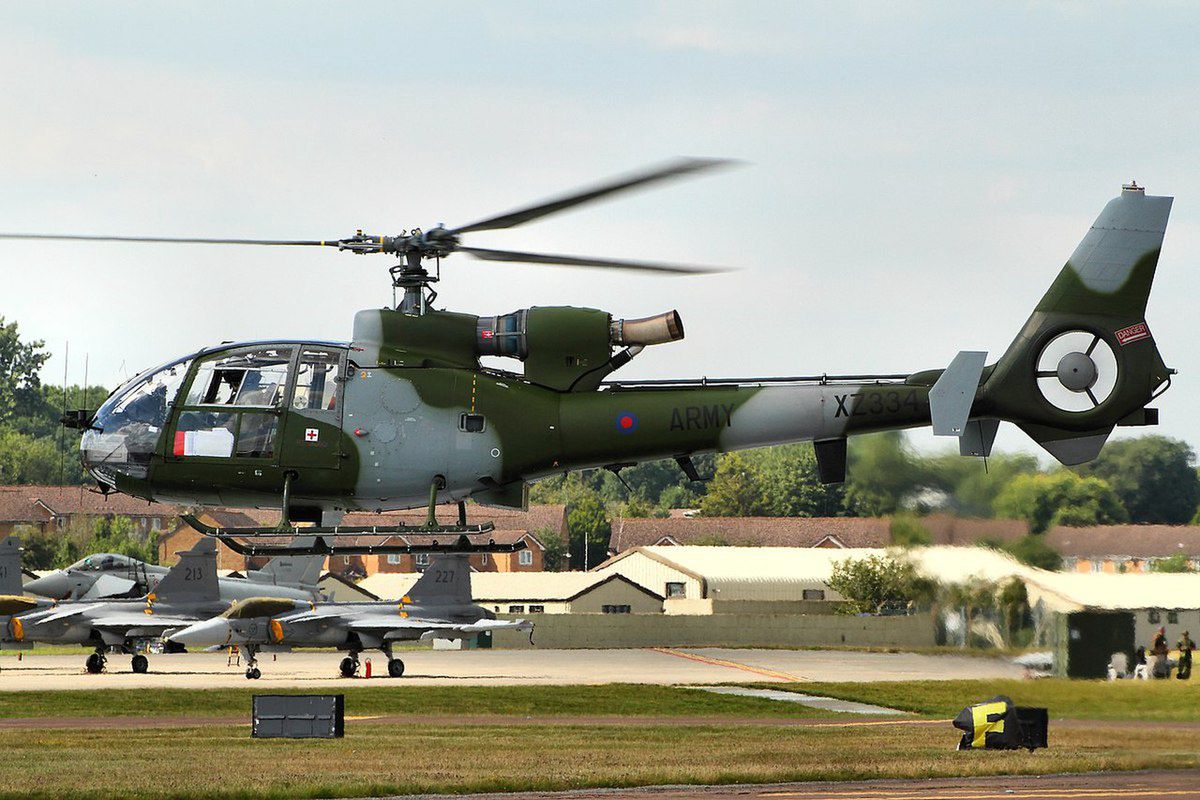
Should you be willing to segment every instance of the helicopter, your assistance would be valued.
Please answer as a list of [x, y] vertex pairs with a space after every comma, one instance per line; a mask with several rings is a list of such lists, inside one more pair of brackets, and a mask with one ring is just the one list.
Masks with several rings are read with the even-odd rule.
[[[1149, 196], [1134, 182], [1107, 204], [1006, 351], [990, 365], [985, 352], [962, 351], [947, 366], [913, 373], [676, 380], [615, 380], [610, 377], [648, 347], [663, 346], [685, 338], [678, 312], [627, 320], [593, 307], [533, 307], [482, 317], [434, 307], [442, 261], [458, 253], [486, 260], [690, 275], [714, 271], [712, 267], [487, 249], [463, 244], [466, 235], [513, 227], [631, 189], [725, 166], [717, 159], [680, 159], [467, 225], [326, 240], [266, 240], [0, 233], [0, 238], [328, 248], [398, 259], [389, 269], [398, 303], [356, 313], [349, 342], [285, 340], [230, 343], [204, 348], [142, 372], [112, 392], [99, 408], [65, 414], [63, 424], [82, 430], [79, 456], [98, 488], [161, 502], [282, 509], [284, 526], [305, 523], [309, 532], [336, 531], [342, 513], [429, 507], [428, 530], [467, 533], [463, 501], [524, 509], [531, 480], [588, 467], [619, 470], [646, 460], [674, 459], [690, 480], [700, 480], [694, 455], [797, 442], [813, 442], [821, 481], [839, 483], [846, 477], [847, 436], [931, 425], [935, 434], [957, 438], [962, 455], [987, 458], [1001, 421], [1013, 422], [1063, 464], [1079, 464], [1097, 456], [1115, 426], [1157, 425], [1158, 411], [1148, 405], [1169, 387], [1174, 370], [1166, 367], [1144, 318], [1173, 198]], [[444, 501], [459, 502], [458, 525], [439, 525], [433, 508]], [[204, 529], [210, 535], [268, 536], [268, 529]], [[520, 362], [520, 372], [484, 366], [485, 355]]]

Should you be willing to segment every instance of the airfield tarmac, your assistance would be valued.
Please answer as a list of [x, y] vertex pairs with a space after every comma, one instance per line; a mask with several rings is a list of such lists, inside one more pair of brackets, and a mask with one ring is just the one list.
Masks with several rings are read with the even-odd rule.
[[[709, 684], [739, 682], [859, 681], [1020, 678], [1023, 668], [1001, 659], [971, 656], [815, 650], [768, 650], [705, 648], [658, 648], [591, 650], [422, 650], [402, 652], [407, 674], [401, 679], [386, 678], [386, 660], [380, 653], [364, 654], [363, 665], [369, 657], [374, 680], [406, 685], [526, 685], [636, 683], [659, 684]], [[115, 688], [220, 688], [245, 687], [244, 666], [228, 665], [226, 653], [199, 653], [150, 656], [150, 671], [144, 675], [131, 672], [129, 656], [110, 655], [106, 674], [89, 676], [83, 669], [86, 652], [82, 649], [73, 655], [7, 655], [0, 659], [0, 691]], [[259, 664], [264, 677], [253, 683], [255, 687], [291, 688], [336, 685], [365, 681], [365, 676], [347, 680], [336, 675], [341, 653], [310, 651], [260, 656]]]
[[[714, 786], [671, 786], [624, 789], [553, 792], [460, 795], [460, 800], [859, 800], [866, 798], [882, 800], [1066, 800], [1073, 798], [1092, 800], [1126, 800], [1130, 798], [1200, 798], [1200, 772], [1192, 770], [1119, 773], [1094, 773], [1041, 776], [1010, 776], [913, 780], [882, 780], [832, 783], [828, 782]], [[433, 796], [412, 796], [392, 800], [433, 800]]]

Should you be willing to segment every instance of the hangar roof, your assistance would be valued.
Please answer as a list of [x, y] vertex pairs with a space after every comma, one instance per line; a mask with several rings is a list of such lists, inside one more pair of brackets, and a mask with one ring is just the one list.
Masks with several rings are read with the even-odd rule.
[[1037, 574], [1027, 584], [1031, 602], [1041, 600], [1053, 610], [1072, 611], [1087, 608], [1109, 610], [1171, 609], [1200, 609], [1200, 574], [1136, 573], [1119, 574], [1099, 573], [1046, 573], [1038, 569]]
[[[475, 601], [507, 601], [511, 600], [563, 602], [571, 600], [598, 585], [619, 576], [589, 572], [531, 572], [472, 572], [471, 577], [472, 594]], [[359, 581], [358, 586], [379, 597], [388, 599], [402, 597], [420, 577], [420, 573], [377, 573]], [[661, 600], [661, 596], [632, 581], [620, 576], [634, 587]]]
[[[1084, 608], [1133, 610], [1149, 608], [1172, 609], [1200, 609], [1200, 574], [1174, 574], [1152, 573], [1106, 574], [1053, 572], [1023, 565], [1005, 553], [982, 547], [926, 547], [902, 551], [924, 575], [942, 583], [957, 583], [975, 578], [999, 582], [1016, 576], [1026, 583], [1032, 602], [1043, 601], [1053, 610], [1070, 611]], [[647, 558], [707, 584], [709, 593], [717, 589], [725, 599], [761, 599], [768, 593], [781, 600], [815, 581], [828, 581], [834, 562], [896, 552], [875, 548], [842, 549], [673, 546], [635, 548], [610, 559], [596, 569], [602, 573], [618, 568], [625, 559]]]

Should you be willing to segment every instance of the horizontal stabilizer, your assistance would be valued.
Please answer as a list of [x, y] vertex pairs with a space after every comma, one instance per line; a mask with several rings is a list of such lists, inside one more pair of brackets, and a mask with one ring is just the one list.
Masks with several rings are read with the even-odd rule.
[[1020, 427], [1033, 439], [1061, 463], [1067, 466], [1073, 466], [1090, 461], [1098, 456], [1111, 432], [1112, 428], [1083, 433], [1082, 435], [1069, 433], [1041, 426], [1023, 425]]
[[969, 420], [963, 434], [959, 440], [960, 456], [989, 457], [998, 430], [999, 420], [993, 419]]
[[960, 351], [929, 391], [929, 400], [933, 431], [936, 436], [963, 436], [966, 428], [987, 355], [985, 351]]

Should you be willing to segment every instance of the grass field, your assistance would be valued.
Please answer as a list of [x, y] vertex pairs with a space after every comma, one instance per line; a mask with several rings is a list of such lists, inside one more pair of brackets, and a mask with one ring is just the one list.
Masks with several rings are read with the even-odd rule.
[[1114, 737], [1111, 731], [1066, 730], [1052, 734], [1052, 748], [1035, 752], [954, 753], [957, 736], [948, 728], [889, 728], [621, 727], [487, 725], [412, 727], [352, 724], [345, 739], [325, 741], [251, 740], [246, 726], [119, 731], [17, 731], [1, 733], [0, 797], [348, 797], [410, 793], [556, 789], [674, 783], [713, 783], [1030, 773], [1200, 766], [1192, 731], [1132, 731]]
[[[393, 714], [484, 715], [472, 721], [396, 724], [350, 718], [343, 740], [252, 740], [248, 724], [197, 724], [184, 718], [248, 715], [251, 690], [22, 692], [0, 694], [0, 717], [137, 715], [180, 718], [174, 728], [33, 729], [0, 730], [0, 797], [56, 797], [295, 798], [515, 790], [538, 790], [673, 783], [714, 783], [1063, 772], [1200, 767], [1197, 728], [1114, 728], [1107, 722], [1050, 727], [1051, 748], [1034, 752], [955, 753], [958, 734], [947, 724], [918, 718], [879, 726], [848, 715], [831, 715], [784, 703], [661, 686], [611, 685], [516, 687], [368, 687], [345, 689], [348, 717]], [[925, 717], [946, 718], [968, 703], [1006, 692], [1020, 704], [1048, 706], [1053, 717], [1116, 719], [1198, 719], [1196, 688], [1177, 683], [1114, 684], [1048, 681], [772, 685], [909, 708]], [[589, 715], [647, 717], [647, 724], [588, 725], [571, 718]], [[738, 724], [745, 717], [806, 718], [807, 726]], [[522, 724], [526, 715], [562, 716], [562, 723]], [[666, 724], [666, 717], [706, 717], [701, 723]]]
[[[707, 715], [809, 717], [823, 713], [799, 705], [756, 698], [738, 697], [667, 686], [614, 684], [597, 686], [509, 686], [419, 687], [413, 686], [339, 687], [337, 692], [345, 695], [347, 715], [451, 714], [496, 715], [519, 717], [534, 715], [700, 716]], [[179, 689], [0, 692], [0, 718], [59, 716], [163, 716], [218, 717], [248, 715], [254, 688], [198, 690]]]

